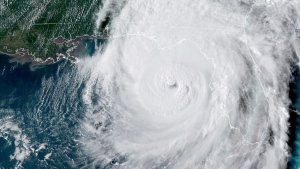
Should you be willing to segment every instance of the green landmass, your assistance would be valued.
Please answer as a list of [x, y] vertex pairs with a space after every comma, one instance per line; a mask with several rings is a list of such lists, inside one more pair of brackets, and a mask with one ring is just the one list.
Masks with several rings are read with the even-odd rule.
[[49, 57], [56, 58], [56, 53], [66, 54], [67, 50], [71, 48], [73, 44], [69, 45], [65, 43], [59, 44], [54, 42], [55, 38], [62, 37], [66, 40], [70, 40], [80, 36], [88, 35], [93, 36], [98, 36], [95, 34], [101, 34], [108, 22], [107, 20], [103, 22], [96, 33], [94, 32], [96, 26], [95, 24], [96, 14], [102, 6], [102, 0], [2, 0], [0, 3], [0, 51], [13, 54], [18, 49], [23, 48], [33, 55], [37, 58], [45, 59]]

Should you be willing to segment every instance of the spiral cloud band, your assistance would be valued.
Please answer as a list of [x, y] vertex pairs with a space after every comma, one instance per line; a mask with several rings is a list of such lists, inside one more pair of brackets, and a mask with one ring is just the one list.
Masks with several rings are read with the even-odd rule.
[[282, 168], [286, 166], [288, 154], [287, 138], [288, 126], [288, 82], [291, 74], [290, 65], [295, 59], [297, 39], [295, 32], [288, 31], [296, 29], [297, 23], [293, 17], [298, 17], [296, 1], [241, 1], [185, 0], [167, 1], [151, 0], [147, 1], [129, 0], [121, 3], [106, 1], [98, 16], [104, 16], [101, 12], [118, 10], [112, 14], [113, 18], [110, 28], [110, 37], [107, 45], [101, 48], [95, 56], [83, 60], [77, 65], [80, 76], [88, 81], [82, 98], [86, 107], [86, 118], [83, 124], [81, 141], [86, 152], [93, 158], [93, 163], [87, 167], [138, 168], [248, 168]]

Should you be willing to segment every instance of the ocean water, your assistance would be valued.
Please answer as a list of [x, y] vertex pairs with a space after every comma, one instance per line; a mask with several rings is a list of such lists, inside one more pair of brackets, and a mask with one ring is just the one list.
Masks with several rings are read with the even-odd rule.
[[[289, 143], [291, 156], [290, 156], [288, 164], [288, 168], [293, 169], [298, 169], [300, 166], [300, 115], [293, 111], [290, 111], [290, 117], [289, 121], [290, 125], [289, 136]], [[295, 65], [294, 68], [295, 70], [293, 76], [293, 80], [290, 85], [290, 98], [292, 103], [290, 107], [293, 110], [300, 111], [300, 99], [299, 95], [300, 91], [300, 71], [299, 66]]]
[[299, 3], [295, 1], [261, 1], [257, 2], [199, 1], [192, 0], [172, 1], [149, 1], [130, 0], [121, 5], [112, 1], [106, 1], [97, 14], [97, 23], [101, 23], [108, 12], [113, 15], [110, 27], [110, 38], [105, 46], [93, 47], [101, 42], [87, 40], [84, 47], [90, 57], [81, 57], [77, 64], [73, 65], [66, 61], [61, 61], [55, 64], [41, 67], [32, 72], [28, 64], [9, 63], [8, 57], [1, 57], [0, 68], [0, 137], [2, 159], [0, 165], [4, 168], [184, 168], [203, 168], [207, 169], [222, 168], [259, 168], [264, 169], [299, 168], [299, 116], [287, 109], [299, 110], [299, 79], [296, 71], [293, 83], [289, 84], [292, 72], [291, 65], [297, 63], [298, 47], [300, 43], [298, 33], [298, 16]]
[[[84, 121], [86, 108], [82, 98], [86, 85], [84, 81], [78, 81], [77, 74], [77, 67], [67, 61], [63, 60], [55, 64], [40, 67], [32, 71], [29, 64], [22, 64], [9, 61], [9, 57], [5, 55], [0, 55], [0, 152], [1, 156], [0, 161], [0, 168], [88, 168], [92, 166], [97, 168], [97, 164], [93, 164], [94, 160], [84, 153], [84, 146], [79, 140], [82, 136], [80, 123]], [[291, 123], [290, 132], [290, 138], [289, 142], [291, 154], [289, 158], [288, 168], [295, 169], [299, 168], [300, 160], [300, 117], [296, 113], [290, 112], [291, 117], [289, 121]], [[300, 110], [300, 99], [298, 93], [300, 93], [300, 74], [298, 68], [294, 74], [294, 79], [290, 86], [291, 87], [290, 96], [293, 103], [291, 109], [296, 110]], [[111, 164], [100, 168], [110, 168], [116, 161], [116, 159], [112, 159]]]
[[78, 123], [83, 117], [83, 106], [80, 97], [72, 97], [72, 95], [80, 95], [81, 89], [84, 84], [78, 84], [73, 78], [74, 74], [72, 72], [74, 68], [68, 61], [62, 61], [55, 64], [42, 67], [34, 71], [30, 70], [29, 64], [10, 63], [8, 56], [2, 55], [0, 57], [0, 118], [0, 155], [1, 153], [0, 164], [1, 168], [74, 168], [80, 167], [82, 161], [83, 165], [87, 159], [80, 155], [80, 144], [75, 140], [79, 135], [77, 128], [79, 127]]

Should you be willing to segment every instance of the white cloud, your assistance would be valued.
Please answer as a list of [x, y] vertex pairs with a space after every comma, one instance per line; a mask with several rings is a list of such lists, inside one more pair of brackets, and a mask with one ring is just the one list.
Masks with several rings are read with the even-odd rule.
[[230, 3], [186, 0], [178, 1], [163, 1], [153, 0], [149, 1], [131, 0], [126, 3], [119, 16], [114, 19], [112, 25], [112, 36], [106, 49], [98, 54], [79, 63], [79, 71], [88, 80], [83, 98], [87, 107], [82, 141], [87, 152], [102, 166], [116, 161], [125, 168], [160, 168], [164, 167], [179, 168], [280, 168], [286, 165], [287, 151], [287, 132], [288, 104], [287, 87], [290, 74], [289, 65], [293, 59], [291, 54], [292, 36], [286, 23], [293, 24], [289, 9], [294, 3], [284, 3], [279, 12], [275, 6], [267, 6], [260, 3], [234, 1]]

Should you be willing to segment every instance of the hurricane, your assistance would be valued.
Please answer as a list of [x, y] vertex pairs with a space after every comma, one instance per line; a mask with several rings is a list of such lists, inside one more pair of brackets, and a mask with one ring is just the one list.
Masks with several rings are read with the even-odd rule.
[[290, 64], [297, 60], [297, 35], [298, 25], [297, 21], [299, 1], [259, 1], [243, 0], [225, 1], [203, 0], [199, 1], [189, 0], [164, 1], [152, 0], [146, 1], [128, 0], [123, 2], [106, 1], [98, 14], [98, 23], [108, 11], [112, 17], [107, 44], [98, 48], [96, 53], [90, 58], [81, 59], [77, 66], [77, 77], [85, 83], [81, 98], [85, 106], [84, 113], [85, 117], [81, 122], [81, 136], [79, 140], [83, 149], [93, 160], [84, 167], [104, 168], [171, 168], [286, 168], [289, 153], [288, 142], [288, 107], [290, 103], [288, 96], [288, 86], [292, 72]]
[[[47, 168], [120, 169], [266, 169], [299, 168], [299, 111], [300, 71], [299, 67], [300, 5], [299, 0], [107, 0], [83, 3], [70, 1], [60, 11], [68, 9], [58, 24], [55, 23], [60, 1], [50, 2], [58, 6], [38, 7], [49, 4], [27, 2], [31, 5], [23, 9], [34, 12], [23, 16], [21, 1], [4, 2], [2, 18], [20, 10], [15, 17], [6, 20], [18, 21], [15, 26], [7, 28], [8, 33], [4, 33], [0, 40], [4, 43], [19, 40], [5, 47], [25, 45], [30, 47], [17, 50], [25, 55], [7, 56], [1, 52], [0, 57], [0, 168]], [[53, 63], [48, 61], [39, 62], [42, 58], [26, 58], [34, 54], [33, 48], [36, 48], [36, 56], [56, 53], [57, 58], [51, 56]], [[37, 20], [32, 20], [29, 34], [25, 25], [30, 17], [34, 16], [36, 11]], [[62, 33], [65, 37], [56, 35]], [[89, 37], [86, 32], [92, 33]], [[86, 25], [81, 24], [86, 20]]]

